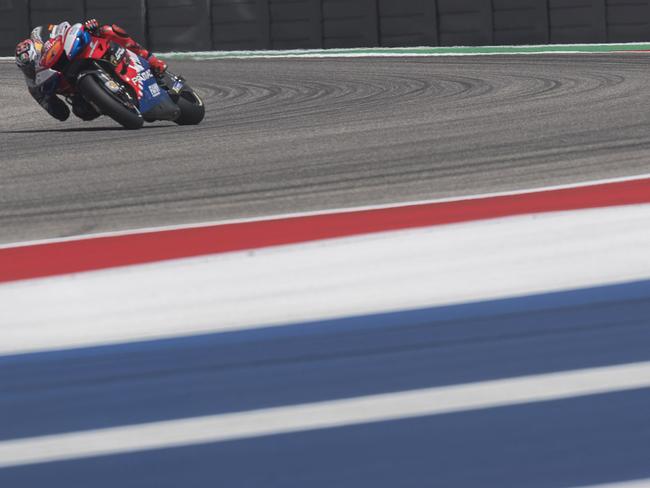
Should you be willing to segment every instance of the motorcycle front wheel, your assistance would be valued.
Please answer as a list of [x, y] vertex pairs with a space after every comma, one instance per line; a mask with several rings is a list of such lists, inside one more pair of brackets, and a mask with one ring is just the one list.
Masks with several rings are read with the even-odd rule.
[[175, 120], [175, 123], [179, 125], [198, 125], [205, 118], [205, 105], [199, 96], [192, 89], [184, 89], [179, 95], [178, 100], [175, 102], [181, 110], [181, 114], [179, 118]]
[[100, 113], [109, 117], [125, 128], [131, 130], [136, 130], [142, 128], [144, 121], [141, 114], [135, 109], [130, 109], [105, 87], [103, 83], [92, 75], [86, 75], [78, 83], [78, 89], [82, 96], [90, 103], [98, 109]]

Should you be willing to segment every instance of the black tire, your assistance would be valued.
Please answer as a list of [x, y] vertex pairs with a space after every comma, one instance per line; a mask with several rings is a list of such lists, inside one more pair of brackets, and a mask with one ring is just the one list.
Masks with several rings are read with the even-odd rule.
[[176, 103], [181, 110], [181, 116], [174, 122], [179, 125], [198, 125], [205, 118], [205, 107], [203, 102], [198, 95], [197, 95], [191, 90], [184, 90], [180, 95]]
[[101, 83], [93, 75], [86, 75], [78, 82], [78, 89], [82, 96], [99, 110], [104, 115], [109, 117], [125, 128], [131, 130], [136, 130], [142, 128], [144, 121], [141, 114], [134, 110], [129, 109], [105, 89]]

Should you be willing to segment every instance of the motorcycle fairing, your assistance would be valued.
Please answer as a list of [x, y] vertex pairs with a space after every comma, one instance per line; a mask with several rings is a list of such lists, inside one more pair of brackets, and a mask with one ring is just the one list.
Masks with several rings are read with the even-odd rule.
[[40, 60], [39, 65], [40, 69], [50, 69], [58, 63], [62, 56], [64, 52], [64, 45], [62, 39], [59, 37], [48, 40], [45, 44], [43, 50], [43, 54]]
[[75, 24], [69, 28], [65, 34], [64, 46], [67, 57], [71, 60], [75, 58], [91, 41], [91, 35], [85, 31], [82, 24]]
[[[108, 61], [114, 68], [114, 73], [132, 88], [138, 102], [138, 108], [142, 114], [154, 111], [161, 104], [170, 109], [170, 103], [175, 106], [166, 91], [159, 86], [147, 60], [128, 50], [104, 38], [91, 36], [84, 46], [83, 58]], [[156, 112], [165, 112], [160, 109]]]
[[129, 63], [125, 75], [118, 68], [116, 71], [120, 77], [130, 85], [134, 90], [138, 99], [140, 112], [145, 114], [160, 104], [171, 100], [166, 91], [161, 88], [152, 72], [148, 61], [132, 52], [127, 50]]

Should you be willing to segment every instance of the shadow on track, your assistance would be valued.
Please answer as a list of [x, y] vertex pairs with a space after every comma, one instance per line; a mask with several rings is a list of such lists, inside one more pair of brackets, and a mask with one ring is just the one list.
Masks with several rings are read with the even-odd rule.
[[[14, 130], [0, 131], [0, 133], [7, 134], [28, 134], [51, 133], [64, 133], [87, 132], [97, 132], [120, 131], [128, 131], [120, 126], [112, 126], [106, 127], [84, 127], [56, 129], [32, 129]], [[176, 127], [175, 125], [166, 125], [162, 126], [144, 126], [141, 130], [161, 128]]]

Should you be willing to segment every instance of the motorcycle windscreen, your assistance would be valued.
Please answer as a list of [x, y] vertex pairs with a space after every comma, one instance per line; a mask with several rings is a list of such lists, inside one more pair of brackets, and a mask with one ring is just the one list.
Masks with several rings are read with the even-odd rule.
[[65, 35], [64, 46], [67, 57], [71, 60], [75, 58], [83, 49], [83, 48], [89, 44], [91, 40], [91, 36], [86, 32], [81, 24], [75, 24], [68, 29]]

